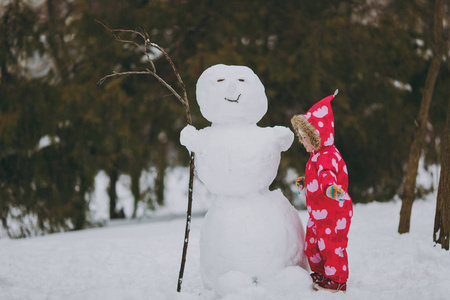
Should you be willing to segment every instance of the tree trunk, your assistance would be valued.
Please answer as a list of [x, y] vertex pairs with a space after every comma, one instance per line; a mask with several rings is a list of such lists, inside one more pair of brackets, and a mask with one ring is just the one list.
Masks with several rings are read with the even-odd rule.
[[131, 181], [131, 190], [134, 200], [134, 205], [132, 217], [135, 220], [136, 216], [138, 204], [140, 200], [140, 181], [141, 169], [139, 165], [133, 161], [133, 164], [132, 169], [130, 173]]
[[118, 214], [116, 209], [117, 199], [116, 185], [118, 180], [119, 175], [117, 170], [111, 170], [107, 173], [110, 179], [110, 181], [108, 189], [108, 194], [110, 201], [110, 219], [114, 219], [118, 218]]
[[418, 116], [416, 121], [417, 125], [414, 135], [409, 156], [405, 183], [402, 195], [402, 205], [400, 213], [400, 220], [398, 230], [399, 234], [408, 233], [410, 229], [410, 222], [412, 207], [415, 196], [416, 181], [418, 165], [420, 157], [425, 129], [428, 119], [428, 115], [436, 80], [439, 72], [440, 65], [442, 61], [442, 57], [444, 42], [442, 37], [443, 9], [444, 0], [436, 0], [436, 4], [434, 18], [434, 36], [433, 57], [427, 75]]
[[80, 181], [79, 190], [77, 193], [77, 197], [73, 198], [73, 215], [72, 220], [75, 230], [80, 230], [85, 228], [87, 223], [86, 219], [87, 203], [85, 196], [87, 192], [87, 184], [85, 179], [83, 175], [79, 174], [78, 176]]
[[450, 230], [450, 100], [449, 102], [447, 111], [446, 124], [444, 131], [443, 142], [441, 150], [441, 169], [439, 185], [438, 189], [436, 209], [434, 230], [433, 239], [435, 242], [440, 244], [443, 249], [449, 250]]
[[155, 185], [156, 201], [159, 206], [164, 206], [164, 200], [165, 178], [165, 174], [167, 166], [167, 135], [163, 132], [161, 132], [158, 137], [159, 142], [157, 152], [158, 150], [158, 159], [156, 167], [157, 174], [155, 180]]

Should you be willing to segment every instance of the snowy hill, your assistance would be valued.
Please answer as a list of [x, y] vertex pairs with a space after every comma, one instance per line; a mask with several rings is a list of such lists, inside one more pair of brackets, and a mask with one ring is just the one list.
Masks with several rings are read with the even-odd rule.
[[[185, 275], [181, 293], [176, 292], [177, 279], [181, 257], [185, 220], [181, 218], [169, 220], [160, 219], [154, 222], [125, 223], [107, 227], [19, 240], [0, 239], [0, 299], [110, 299], [165, 299], [170, 300], [215, 299], [214, 295], [202, 287], [199, 271], [199, 234], [203, 217], [193, 218]], [[401, 202], [361, 204], [355, 205], [348, 250], [350, 263], [350, 274], [348, 290], [346, 295], [312, 291], [308, 275], [302, 269], [292, 268], [271, 278], [262, 278], [258, 285], [232, 293], [223, 299], [378, 299], [448, 299], [448, 279], [450, 275], [450, 254], [432, 243], [435, 205], [434, 197], [430, 196], [428, 200], [418, 201], [414, 204], [410, 234], [398, 235], [397, 230]], [[305, 211], [299, 211], [301, 218], [305, 224], [308, 216]]]

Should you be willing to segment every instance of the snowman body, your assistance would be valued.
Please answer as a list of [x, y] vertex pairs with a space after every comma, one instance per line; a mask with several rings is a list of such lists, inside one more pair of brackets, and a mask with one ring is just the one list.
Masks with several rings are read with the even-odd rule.
[[[212, 193], [219, 195], [230, 196], [244, 196], [268, 188], [277, 175], [277, 171], [281, 156], [280, 146], [277, 140], [276, 129], [283, 130], [288, 128], [262, 128], [255, 125], [249, 125], [214, 125], [198, 131], [199, 143], [196, 152], [196, 168], [198, 177]], [[285, 131], [285, 135], [289, 136], [289, 131]]]
[[303, 253], [304, 231], [301, 221], [297, 212], [279, 190], [269, 192], [269, 186], [276, 177], [282, 151], [289, 149], [295, 136], [288, 128], [280, 126], [262, 128], [255, 125], [267, 111], [267, 100], [263, 86], [258, 77], [248, 67], [216, 65], [206, 70], [200, 77], [197, 84], [197, 99], [203, 116], [212, 122], [211, 126], [198, 130], [189, 125], [181, 131], [180, 143], [196, 154], [196, 171], [199, 178], [216, 197], [205, 217], [200, 234], [200, 267], [203, 284], [207, 288], [214, 288], [224, 283], [231, 273], [238, 272], [252, 282], [290, 266], [300, 266], [307, 269], [307, 262]]

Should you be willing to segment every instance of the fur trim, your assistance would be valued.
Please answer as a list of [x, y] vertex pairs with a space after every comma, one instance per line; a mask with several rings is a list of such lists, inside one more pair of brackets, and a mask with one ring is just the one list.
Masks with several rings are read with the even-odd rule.
[[300, 133], [300, 131], [308, 138], [311, 144], [315, 149], [316, 150], [320, 149], [321, 145], [321, 140], [320, 136], [317, 132], [316, 128], [310, 123], [309, 123], [303, 115], [296, 115], [292, 117], [291, 121], [294, 131], [299, 138], [299, 139], [301, 143], [303, 139]]

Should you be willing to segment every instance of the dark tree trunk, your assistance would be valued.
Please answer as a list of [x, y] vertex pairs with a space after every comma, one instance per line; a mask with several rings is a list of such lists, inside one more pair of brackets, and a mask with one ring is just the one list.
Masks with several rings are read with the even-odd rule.
[[110, 201], [110, 219], [116, 219], [120, 216], [119, 215], [116, 209], [117, 199], [117, 195], [116, 186], [119, 176], [118, 171], [116, 170], [109, 170], [108, 174], [110, 181], [108, 189], [108, 194]]
[[443, 48], [444, 44], [442, 36], [443, 8], [444, 0], [436, 0], [434, 20], [434, 39], [435, 43], [433, 49], [433, 57], [427, 75], [419, 113], [416, 122], [417, 126], [414, 135], [410, 150], [406, 176], [403, 192], [401, 196], [402, 200], [402, 205], [400, 213], [400, 220], [398, 230], [399, 234], [408, 233], [410, 229], [410, 221], [412, 208], [415, 197], [416, 180], [418, 165], [421, 153], [423, 139], [426, 126], [428, 119], [429, 109], [435, 85], [442, 59]]
[[446, 120], [446, 125], [444, 130], [443, 143], [441, 150], [441, 169], [439, 185], [438, 189], [436, 209], [434, 231], [433, 236], [433, 240], [441, 245], [443, 249], [449, 250], [450, 230], [450, 101], [449, 101]]
[[164, 204], [164, 200], [165, 178], [165, 174], [167, 166], [167, 137], [165, 133], [161, 132], [158, 137], [159, 142], [157, 152], [158, 150], [158, 159], [156, 167], [157, 174], [155, 180], [155, 185], [156, 201], [158, 205], [163, 206]]
[[85, 228], [87, 223], [86, 219], [87, 203], [85, 196], [87, 192], [87, 185], [83, 175], [79, 175], [80, 184], [79, 191], [78, 190], [77, 196], [74, 200], [73, 205], [74, 216], [72, 218], [75, 231], [76, 230], [80, 230]]
[[133, 195], [134, 201], [134, 207], [132, 217], [133, 219], [136, 218], [137, 207], [140, 200], [140, 180], [141, 170], [140, 166], [135, 163], [132, 167], [131, 174], [131, 191]]

